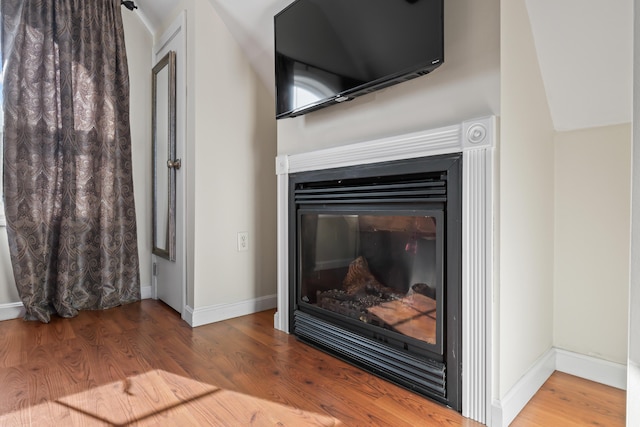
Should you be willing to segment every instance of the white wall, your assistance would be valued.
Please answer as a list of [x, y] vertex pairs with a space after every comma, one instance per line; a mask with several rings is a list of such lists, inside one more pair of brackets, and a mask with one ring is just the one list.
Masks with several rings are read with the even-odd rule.
[[501, 129], [499, 153], [498, 224], [497, 246], [499, 262], [495, 295], [499, 302], [498, 317], [493, 320], [498, 326], [498, 357], [494, 372], [500, 378], [493, 378], [499, 383], [498, 397], [502, 398], [552, 344], [553, 334], [553, 276], [554, 168], [553, 127], [538, 64], [527, 11], [523, 0], [501, 2]]
[[152, 183], [150, 158], [151, 154], [151, 53], [153, 40], [151, 35], [137, 15], [123, 8], [122, 12], [129, 70], [130, 86], [130, 117], [133, 165], [134, 194], [135, 198], [138, 239], [138, 248], [140, 267], [140, 280], [141, 286], [151, 286], [151, 227], [151, 194]]
[[4, 226], [0, 226], [0, 305], [13, 303], [21, 301], [15, 286], [11, 264], [6, 229]]
[[327, 108], [300, 117], [278, 121], [278, 154], [293, 154], [321, 148], [454, 124], [466, 119], [499, 113], [499, 84], [499, 14], [500, 2], [496, 0], [477, 1], [469, 0], [445, 1], [445, 63], [430, 74], [357, 98], [352, 101]]
[[[141, 286], [147, 286], [151, 285], [151, 279], [149, 266], [151, 254], [150, 238], [150, 180], [151, 176], [149, 155], [151, 151], [150, 144], [150, 101], [151, 97], [150, 80], [151, 37], [140, 20], [132, 13], [123, 8], [123, 19], [130, 77], [131, 99], [130, 117], [131, 125], [134, 188], [135, 196], [139, 254], [141, 269]], [[15, 285], [9, 257], [6, 229], [0, 226], [0, 305], [18, 302], [20, 301]]]
[[[194, 256], [195, 307], [234, 302], [274, 294], [276, 289], [275, 258], [276, 233], [274, 228], [276, 209], [276, 179], [273, 169], [276, 147], [274, 109], [273, 102], [266, 89], [251, 68], [244, 54], [208, 1], [197, 1], [195, 62], [196, 102], [196, 139], [195, 227]], [[237, 234], [240, 230], [249, 232], [249, 251], [237, 252]]]
[[575, 352], [625, 364], [627, 357], [627, 311], [621, 308], [628, 306], [630, 222], [631, 148], [631, 125], [626, 124], [568, 132], [559, 132], [555, 138], [555, 260], [554, 291], [554, 346]]
[[[276, 133], [274, 103], [269, 93], [250, 66], [246, 57], [210, 3], [205, 0], [184, 0], [176, 6], [176, 11], [187, 10], [187, 100], [187, 149], [191, 166], [187, 173], [187, 304], [194, 309], [235, 303], [275, 295], [276, 289], [276, 229], [276, 180], [274, 170], [274, 160], [276, 153]], [[241, 231], [249, 232], [249, 251], [237, 252], [237, 233]]]
[[[635, 42], [634, 46], [633, 97], [633, 130], [632, 207], [632, 225], [631, 244], [629, 310], [627, 401], [627, 426], [634, 426], [640, 425], [640, 380], [640, 241], [640, 43]], [[640, 0], [634, 0], [634, 40], [640, 40]]]

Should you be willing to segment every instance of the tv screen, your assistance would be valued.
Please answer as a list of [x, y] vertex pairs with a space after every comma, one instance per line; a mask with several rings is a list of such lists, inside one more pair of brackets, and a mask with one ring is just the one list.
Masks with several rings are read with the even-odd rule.
[[443, 22], [443, 0], [297, 0], [274, 17], [275, 41], [276, 118], [293, 117], [340, 102], [428, 73], [444, 62]]

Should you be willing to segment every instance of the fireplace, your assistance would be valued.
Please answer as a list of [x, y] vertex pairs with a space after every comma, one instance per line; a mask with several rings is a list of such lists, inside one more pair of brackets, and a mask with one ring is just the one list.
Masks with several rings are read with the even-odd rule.
[[290, 174], [290, 223], [290, 283], [292, 332], [300, 339], [389, 380], [460, 410], [461, 282], [461, 153], [449, 155]]
[[[281, 154], [275, 159], [278, 182], [278, 307], [273, 326], [283, 331], [296, 334], [314, 345], [395, 382], [460, 410], [464, 416], [485, 424], [491, 415], [492, 347], [493, 195], [493, 171], [496, 117], [485, 117], [450, 126], [296, 154]], [[446, 171], [446, 205], [434, 193], [418, 207], [407, 208], [408, 199], [387, 205], [386, 195], [354, 203], [368, 185], [380, 188], [406, 184], [403, 175], [411, 175], [409, 185], [437, 189], [442, 171]], [[432, 304], [421, 312], [435, 319], [431, 332], [416, 334], [410, 323], [388, 318], [386, 308], [416, 301]], [[350, 305], [343, 293], [349, 265], [355, 278], [364, 272], [370, 283], [354, 293], [364, 299], [360, 305]], [[340, 195], [344, 202], [326, 203], [326, 187], [339, 194], [338, 186], [350, 185], [347, 195]], [[306, 243], [298, 255], [293, 255], [300, 231], [315, 236], [316, 243]], [[380, 256], [371, 247], [378, 241], [389, 241], [394, 255]], [[448, 255], [451, 245], [447, 240], [459, 233], [459, 259]], [[353, 349], [359, 345], [371, 346], [375, 355], [364, 357]], [[456, 311], [448, 303], [458, 300], [458, 317], [453, 321], [441, 320]], [[458, 296], [446, 295], [453, 287], [444, 286], [452, 281], [459, 281]], [[369, 359], [391, 361], [386, 370], [370, 364]], [[361, 317], [362, 306], [374, 303], [386, 310], [370, 309]], [[439, 162], [457, 162], [455, 168], [433, 166]], [[310, 341], [319, 335], [330, 337], [324, 344]], [[417, 385], [407, 380], [407, 374], [420, 379]], [[440, 257], [429, 255], [443, 245]], [[414, 323], [425, 326], [430, 320], [422, 318]], [[457, 344], [448, 342], [457, 334], [461, 339]], [[354, 212], [353, 207], [366, 207], [365, 212]], [[311, 203], [315, 190], [322, 197]], [[306, 321], [311, 317], [317, 326], [310, 327]], [[454, 345], [459, 346], [453, 355], [448, 352]], [[459, 227], [452, 231], [448, 227], [457, 222]], [[414, 267], [417, 258], [424, 266]], [[297, 183], [302, 191], [295, 195]], [[335, 325], [336, 317], [344, 324]], [[362, 184], [371, 178], [375, 183]], [[448, 265], [458, 262], [457, 269]]]

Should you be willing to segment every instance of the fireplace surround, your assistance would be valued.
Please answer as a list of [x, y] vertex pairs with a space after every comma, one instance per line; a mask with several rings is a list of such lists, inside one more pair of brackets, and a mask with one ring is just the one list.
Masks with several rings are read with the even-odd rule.
[[[297, 261], [290, 258], [292, 215], [294, 202], [290, 202], [291, 178], [309, 173], [313, 176], [322, 176], [326, 171], [356, 166], [355, 170], [379, 167], [396, 162], [413, 162], [417, 159], [436, 159], [460, 153], [462, 158], [461, 237], [461, 250], [460, 289], [461, 313], [456, 321], [461, 331], [460, 378], [460, 400], [454, 405], [465, 416], [484, 423], [490, 410], [491, 364], [491, 326], [492, 218], [493, 153], [495, 134], [495, 117], [485, 117], [451, 126], [299, 154], [277, 156], [276, 169], [278, 177], [278, 310], [275, 317], [275, 327], [286, 332], [296, 332], [296, 309], [307, 302], [297, 303], [295, 293], [290, 290], [290, 285], [299, 273], [296, 266]], [[426, 229], [429, 221], [439, 223], [438, 218], [422, 212], [418, 215], [396, 215], [416, 224], [413, 231]], [[321, 218], [324, 227], [332, 222], [349, 223], [355, 221], [351, 213], [338, 211]], [[302, 324], [306, 326], [306, 312], [317, 309], [313, 295], [323, 291], [315, 289], [307, 296], [311, 310], [302, 310]], [[365, 214], [356, 229], [377, 228]], [[312, 216], [311, 223], [317, 227], [318, 216], [328, 213], [306, 212]], [[314, 263], [320, 261], [336, 262], [331, 260], [314, 259]], [[426, 350], [434, 350], [428, 342]], [[363, 234], [358, 236], [360, 240], [366, 240]], [[407, 289], [402, 288], [400, 293], [404, 295]], [[406, 234], [395, 238], [406, 239]], [[409, 345], [416, 345], [409, 339]]]

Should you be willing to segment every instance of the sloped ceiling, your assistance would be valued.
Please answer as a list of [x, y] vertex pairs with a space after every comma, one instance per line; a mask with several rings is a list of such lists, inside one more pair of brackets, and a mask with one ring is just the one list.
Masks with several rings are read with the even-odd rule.
[[[273, 32], [273, 16], [294, 1], [292, 0], [206, 0], [210, 2], [225, 23], [233, 37], [237, 40], [247, 56], [249, 61], [267, 88], [274, 94], [274, 76], [273, 53], [274, 49]], [[134, 0], [138, 7], [136, 11], [153, 35], [159, 30], [165, 18], [171, 14], [175, 7], [175, 0]]]
[[[556, 130], [563, 131], [632, 122], [632, 68], [633, 30], [633, 0], [525, 0], [529, 14], [540, 66], [551, 113]], [[293, 0], [209, 0], [245, 52], [250, 62], [267, 87], [273, 92], [273, 16]], [[140, 14], [152, 33], [159, 27], [164, 17], [169, 15], [174, 7], [174, 0], [136, 0]]]
[[541, 71], [555, 128], [562, 131], [631, 122], [632, 116], [633, 0], [526, 0]]

